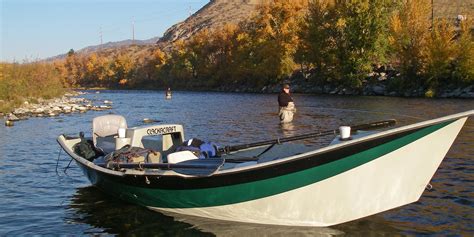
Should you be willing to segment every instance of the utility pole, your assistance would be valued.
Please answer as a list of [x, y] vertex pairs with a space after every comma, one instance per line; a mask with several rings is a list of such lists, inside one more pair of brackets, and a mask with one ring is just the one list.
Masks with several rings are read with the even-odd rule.
[[190, 17], [192, 14], [192, 10], [191, 6], [188, 6], [188, 11]]
[[135, 40], [134, 27], [135, 20], [134, 22], [134, 18], [132, 15], [132, 44]]
[[102, 47], [103, 41], [102, 28], [100, 27], [99, 35], [100, 37], [100, 44]]

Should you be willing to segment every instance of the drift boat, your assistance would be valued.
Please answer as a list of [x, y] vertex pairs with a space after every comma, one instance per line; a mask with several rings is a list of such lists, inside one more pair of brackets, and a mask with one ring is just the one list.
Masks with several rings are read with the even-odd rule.
[[[106, 115], [94, 119], [92, 139], [87, 142], [104, 152], [94, 159], [83, 157], [77, 151], [78, 144], [82, 144], [85, 138], [76, 138], [60, 135], [57, 140], [61, 146], [77, 163], [92, 184], [107, 193], [128, 202], [144, 206], [152, 210], [231, 221], [276, 225], [305, 226], [330, 226], [365, 217], [417, 201], [420, 197], [469, 116], [474, 115], [474, 110], [414, 124], [378, 132], [365, 132], [361, 131], [394, 125], [392, 120], [353, 126], [350, 139], [340, 139], [338, 129], [272, 140], [219, 148], [214, 146], [216, 154], [182, 148], [191, 147], [192, 140], [184, 141], [183, 125], [173, 124], [126, 128], [126, 119], [117, 115]], [[329, 146], [317, 149], [287, 142], [330, 135], [337, 137]], [[148, 154], [114, 160], [118, 154], [132, 154], [144, 151]]]

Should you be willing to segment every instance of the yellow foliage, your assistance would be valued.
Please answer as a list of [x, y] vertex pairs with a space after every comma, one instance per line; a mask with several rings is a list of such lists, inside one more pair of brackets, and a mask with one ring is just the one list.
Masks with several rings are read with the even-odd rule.
[[128, 81], [127, 79], [123, 79], [119, 80], [119, 85], [126, 85]]
[[59, 75], [54, 65], [46, 63], [35, 62], [33, 63], [25, 63], [21, 64], [15, 63], [0, 63], [1, 74], [2, 74], [0, 82], [0, 100], [4, 100], [4, 103], [0, 103], [0, 112], [10, 112], [9, 110], [27, 100], [34, 98], [52, 98], [61, 95], [65, 91]]
[[400, 69], [407, 78], [412, 78], [416, 81], [417, 76], [425, 71], [424, 67], [428, 51], [427, 52], [427, 47], [430, 35], [429, 29], [431, 25], [430, 17], [430, 0], [406, 0], [399, 11], [393, 15], [390, 23], [391, 29], [391, 36], [389, 37], [389, 41], [393, 50], [395, 59], [399, 60]]
[[153, 59], [152, 59], [155, 63], [155, 67], [160, 67], [160, 66], [165, 64], [166, 62], [166, 55], [161, 49], [158, 48], [154, 51], [153, 55]]

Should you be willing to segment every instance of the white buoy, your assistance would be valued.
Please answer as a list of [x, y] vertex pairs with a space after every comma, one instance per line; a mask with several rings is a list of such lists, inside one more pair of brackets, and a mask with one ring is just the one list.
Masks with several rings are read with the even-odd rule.
[[346, 140], [350, 139], [351, 133], [351, 127], [349, 126], [341, 126], [340, 128], [339, 126], [340, 135], [340, 139], [342, 140]]

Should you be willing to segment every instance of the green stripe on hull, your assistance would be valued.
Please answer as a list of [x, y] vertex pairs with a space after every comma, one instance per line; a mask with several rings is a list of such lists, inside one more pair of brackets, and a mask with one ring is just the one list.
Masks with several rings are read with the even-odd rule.
[[217, 206], [238, 203], [266, 197], [282, 193], [315, 183], [334, 176], [369, 162], [398, 149], [446, 126], [451, 123], [451, 121], [424, 128], [416, 132], [362, 152], [322, 165], [297, 172], [268, 179], [241, 184], [213, 188], [201, 189], [173, 190], [151, 189], [130, 186], [103, 179], [99, 187], [127, 201], [141, 205], [162, 208], [191, 208]]

